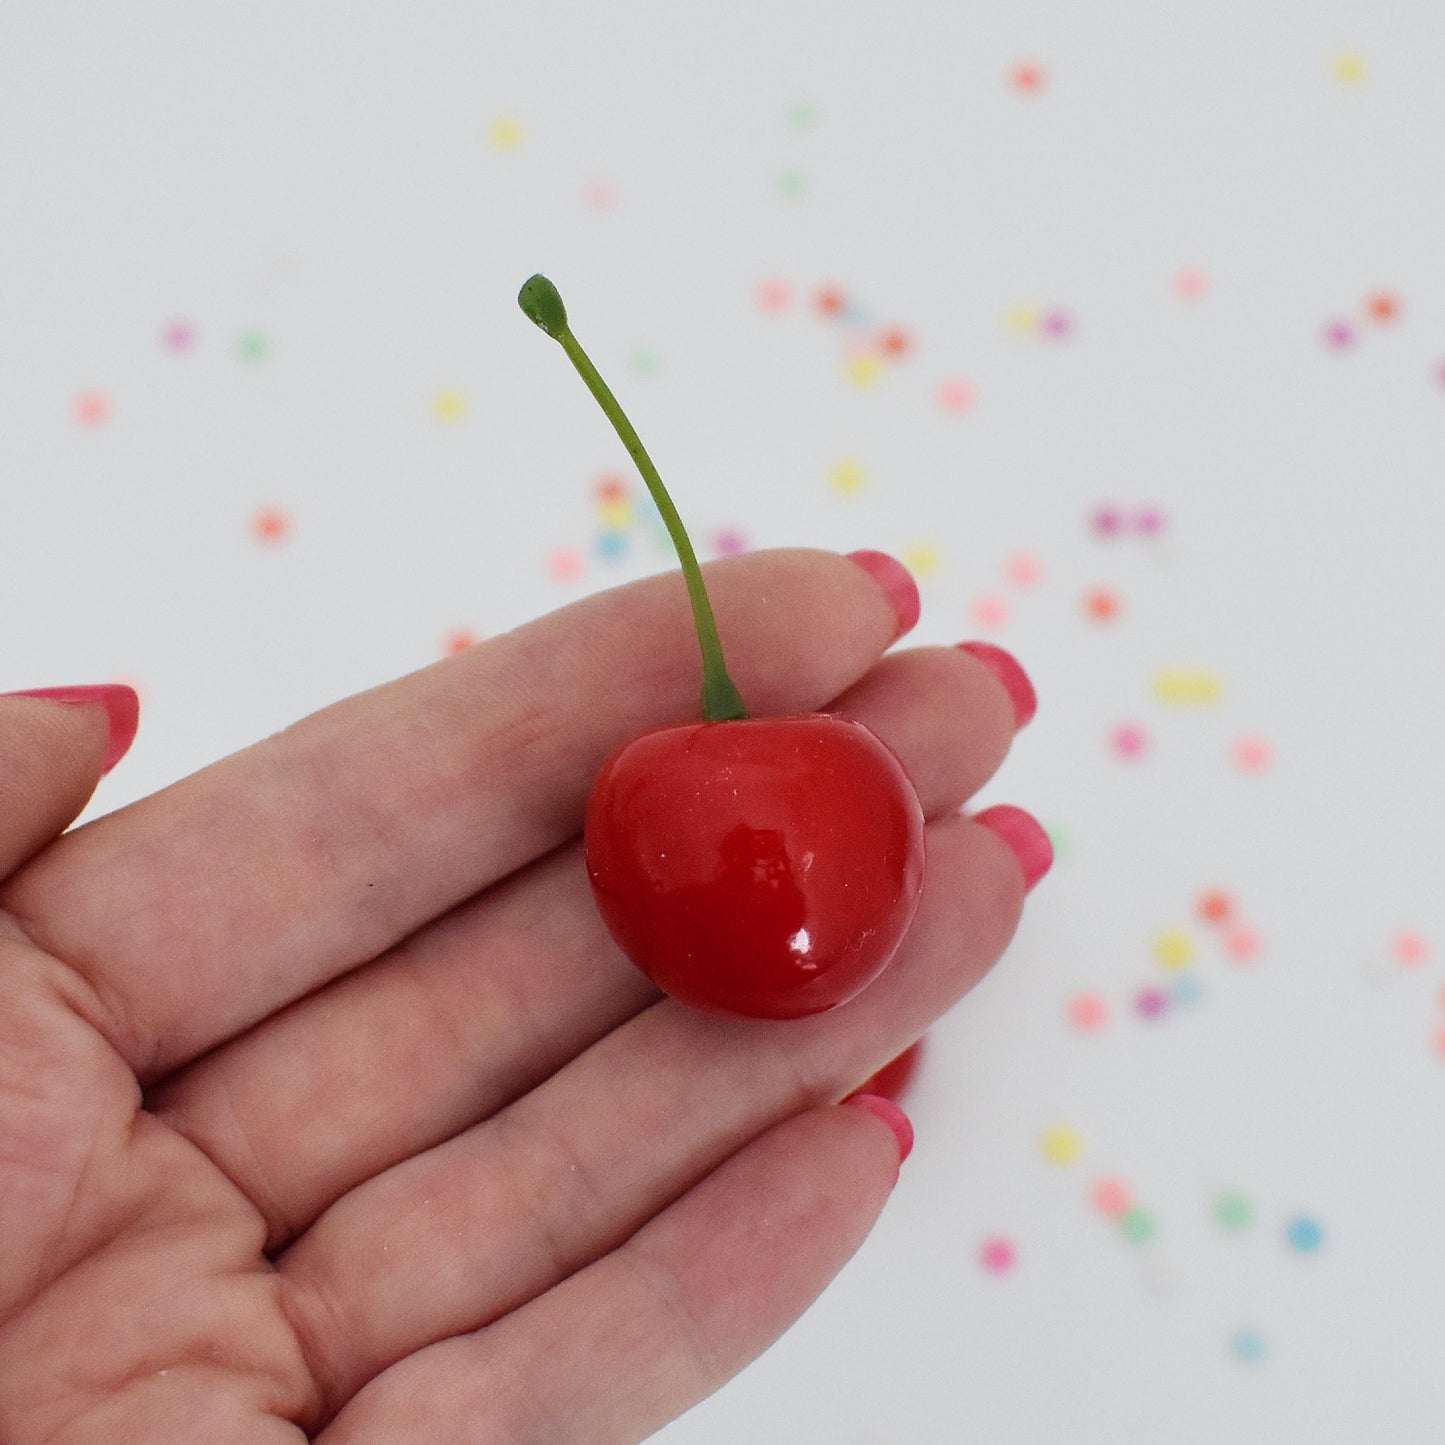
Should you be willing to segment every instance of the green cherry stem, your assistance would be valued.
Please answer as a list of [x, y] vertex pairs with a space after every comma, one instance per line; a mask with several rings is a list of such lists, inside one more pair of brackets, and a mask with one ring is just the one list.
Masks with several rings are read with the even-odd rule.
[[634, 461], [660, 513], [679, 557], [691, 604], [702, 653], [704, 676], [702, 695], [703, 716], [708, 721], [737, 720], [748, 716], [740, 695], [728, 672], [712, 609], [693, 547], [662, 480], [620, 404], [572, 333], [561, 296], [551, 281], [538, 273], [524, 283], [517, 298], [522, 311], [546, 334], [558, 341], [607, 416]]

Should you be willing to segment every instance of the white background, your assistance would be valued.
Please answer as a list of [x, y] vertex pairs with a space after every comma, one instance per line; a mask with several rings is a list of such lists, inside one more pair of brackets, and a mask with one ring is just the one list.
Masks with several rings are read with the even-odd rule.
[[[492, 635], [585, 593], [669, 565], [641, 525], [617, 561], [598, 555], [594, 480], [626, 461], [569, 367], [514, 308], [519, 282], [540, 268], [563, 286], [578, 334], [624, 398], [700, 543], [731, 527], [755, 545], [873, 546], [911, 557], [923, 574], [922, 642], [986, 636], [1018, 654], [1039, 686], [1041, 712], [982, 801], [1023, 803], [1054, 830], [1061, 852], [1003, 965], [937, 1029], [910, 1107], [919, 1143], [876, 1234], [801, 1324], [742, 1377], [657, 1438], [823, 1445], [1437, 1441], [1445, 1437], [1445, 1088], [1441, 782], [1445, 397], [1445, 9], [1414, 3], [1023, 4], [569, 4], [4, 3], [0, 33], [0, 689], [125, 677], [143, 691], [142, 733], [87, 815], [125, 804], [333, 699], [436, 659], [453, 629]], [[1167, 928], [1190, 935], [1197, 1000], [1145, 1022], [1130, 1001], [1143, 985], [1175, 986], [1152, 952]], [[1253, 964], [1233, 962], [1193, 910], [1204, 888], [1226, 887], [1264, 943]], [[904, 326], [914, 349], [867, 387], [850, 382], [845, 356], [878, 322]], [[1157, 1225], [1135, 1245], [1089, 1201], [1100, 1177], [1125, 1179]], [[1223, 688], [1211, 706], [1167, 707], [1152, 692], [1159, 668], [1207, 671]], [[1162, 534], [1100, 539], [1089, 518], [1101, 504], [1161, 509]], [[1113, 1010], [1097, 1035], [1069, 1027], [1067, 1002], [1089, 988]], [[1232, 1235], [1211, 1214], [1225, 1189], [1254, 1203], [1254, 1226]], [[1043, 1158], [1041, 1133], [1069, 1125], [1084, 1147], [1068, 1166]], [[1102, 585], [1124, 604], [1113, 624], [1089, 620], [1080, 599]], [[1323, 1247], [1301, 1254], [1283, 1236], [1296, 1214], [1319, 1221]], [[1126, 761], [1109, 744], [1121, 722], [1146, 728], [1148, 752]], [[978, 1250], [998, 1234], [1018, 1250], [1012, 1271], [989, 1274]], [[259, 543], [252, 519], [274, 505], [292, 520], [282, 543]], [[1067, 338], [1021, 332], [1031, 310], [1069, 315]], [[1272, 766], [1242, 770], [1233, 749], [1251, 735], [1271, 744]], [[846, 319], [824, 320], [811, 302], [830, 283], [851, 298]], [[936, 401], [950, 376], [978, 391], [961, 416]], [[1399, 299], [1397, 320], [1371, 322], [1363, 302], [1382, 288]], [[580, 549], [582, 574], [564, 583], [548, 570], [558, 548]], [[771, 315], [755, 299], [763, 281], [786, 282], [790, 303]], [[1413, 929], [1429, 956], [1405, 968], [1392, 942]], [[844, 460], [867, 474], [857, 496], [829, 484]], [[1024, 552], [1043, 569], [1025, 588], [1006, 569]], [[1010, 84], [1021, 61], [1043, 68], [1036, 94]], [[106, 398], [102, 425], [77, 419], [85, 392]], [[1264, 1358], [1236, 1358], [1238, 1331], [1258, 1331]], [[979, 624], [983, 596], [1008, 603], [1007, 621]], [[1208, 293], [1181, 297], [1175, 280], [1192, 266]], [[1325, 343], [1335, 319], [1354, 327], [1352, 347]], [[195, 334], [182, 351], [162, 338], [179, 321]]]

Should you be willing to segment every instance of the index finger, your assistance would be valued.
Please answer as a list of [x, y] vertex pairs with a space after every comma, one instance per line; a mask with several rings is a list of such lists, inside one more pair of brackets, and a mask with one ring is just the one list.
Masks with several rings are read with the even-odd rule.
[[[590, 597], [418, 672], [326, 708], [271, 738], [62, 838], [0, 890], [0, 905], [20, 917], [38, 943], [70, 966], [86, 987], [77, 1003], [143, 1080], [153, 1080], [401, 940], [424, 923], [579, 832], [591, 780], [610, 752], [641, 731], [698, 716], [701, 669], [682, 577], [671, 573]], [[901, 630], [893, 605], [868, 571], [836, 553], [783, 549], [724, 559], [705, 569], [731, 672], [755, 715], [815, 709], [864, 674]]]

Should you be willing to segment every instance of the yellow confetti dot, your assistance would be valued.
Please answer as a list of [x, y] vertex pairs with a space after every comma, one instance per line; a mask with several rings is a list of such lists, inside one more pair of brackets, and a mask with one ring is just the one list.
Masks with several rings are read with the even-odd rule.
[[1038, 328], [1041, 312], [1038, 306], [1020, 302], [1010, 307], [1005, 316], [1005, 327], [1011, 334], [1020, 335], [1034, 334]]
[[1174, 668], [1162, 668], [1154, 675], [1153, 690], [1158, 701], [1167, 705], [1202, 705], [1217, 702], [1222, 694], [1222, 682], [1218, 675], [1209, 671]]
[[1041, 1150], [1044, 1156], [1049, 1162], [1062, 1165], [1073, 1163], [1082, 1155], [1083, 1143], [1076, 1130], [1066, 1125], [1055, 1125], [1045, 1131], [1041, 1140]]
[[941, 557], [936, 548], [928, 544], [915, 544], [903, 550], [902, 560], [907, 568], [918, 579], [930, 577], [937, 573], [941, 565]]
[[847, 381], [853, 386], [860, 389], [870, 388], [876, 384], [884, 369], [884, 361], [878, 356], [868, 352], [856, 352], [845, 360], [844, 371]]
[[634, 518], [633, 506], [630, 498], [623, 497], [600, 502], [598, 508], [598, 516], [603, 525], [610, 528], [622, 529], [630, 526]]
[[1336, 80], [1343, 84], [1352, 85], [1358, 84], [1364, 79], [1366, 68], [1364, 57], [1357, 52], [1344, 52], [1335, 56], [1331, 63], [1331, 69]]
[[462, 419], [467, 409], [466, 397], [460, 391], [453, 389], [445, 389], [436, 396], [433, 403], [433, 412], [438, 419], [447, 423], [453, 423]]
[[1154, 941], [1154, 954], [1158, 962], [1164, 967], [1171, 970], [1182, 970], [1190, 965], [1194, 956], [1194, 943], [1190, 936], [1182, 929], [1166, 929], [1158, 934]]
[[855, 459], [845, 458], [836, 463], [829, 472], [828, 481], [831, 490], [845, 496], [855, 496], [863, 490], [867, 480], [867, 474], [863, 466]]
[[521, 145], [524, 135], [522, 125], [512, 116], [500, 116], [492, 121], [487, 132], [488, 141], [494, 149], [505, 152], [513, 151]]

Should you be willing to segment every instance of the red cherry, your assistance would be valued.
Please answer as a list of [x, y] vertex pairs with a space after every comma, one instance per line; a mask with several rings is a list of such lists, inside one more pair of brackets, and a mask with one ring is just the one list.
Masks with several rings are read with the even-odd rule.
[[854, 1092], [880, 1096], [896, 1102], [901, 1101], [911, 1087], [920, 1067], [924, 1051], [924, 1038], [920, 1038], [871, 1077]]
[[764, 1018], [790, 1018], [821, 1012], [855, 997], [888, 964], [909, 926], [922, 888], [925, 826], [916, 792], [895, 755], [862, 724], [838, 716], [812, 715], [678, 725], [645, 734], [622, 747], [603, 767], [591, 795], [585, 829], [586, 864], [603, 921], [625, 954], [669, 995], [701, 1009]]

